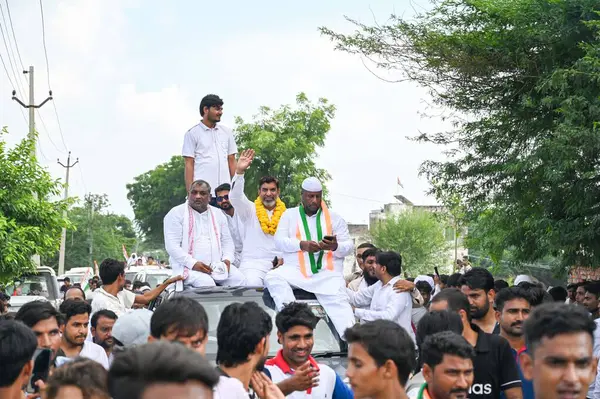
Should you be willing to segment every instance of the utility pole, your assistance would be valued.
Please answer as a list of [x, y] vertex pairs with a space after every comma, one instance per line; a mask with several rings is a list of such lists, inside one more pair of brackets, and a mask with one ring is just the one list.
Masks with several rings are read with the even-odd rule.
[[[36, 138], [35, 123], [35, 109], [41, 108], [44, 104], [52, 99], [52, 90], [49, 91], [49, 97], [45, 99], [41, 104], [35, 106], [34, 99], [34, 67], [30, 66], [28, 71], [24, 70], [23, 74], [29, 74], [29, 104], [27, 105], [16, 97], [16, 90], [12, 90], [12, 99], [18, 102], [23, 107], [28, 109], [29, 113], [29, 129], [28, 138], [32, 144], [32, 155], [35, 155], [36, 151], [36, 143], [35, 136]], [[40, 256], [36, 254], [32, 256], [35, 266], [41, 266]], [[37, 199], [37, 192], [33, 194]]]
[[[64, 194], [64, 199], [67, 200], [68, 198], [69, 178], [70, 176], [70, 169], [75, 166], [78, 162], [78, 157], [72, 165], [71, 163], [71, 152], [69, 151], [66, 165], [61, 162], [60, 159], [57, 159], [57, 163], [66, 169], [66, 180]], [[58, 274], [60, 275], [64, 274], [65, 255], [66, 237], [66, 229], [67, 228], [63, 227], [60, 247], [59, 258]], [[66, 218], [67, 214], [66, 208], [63, 212], [63, 218]]]

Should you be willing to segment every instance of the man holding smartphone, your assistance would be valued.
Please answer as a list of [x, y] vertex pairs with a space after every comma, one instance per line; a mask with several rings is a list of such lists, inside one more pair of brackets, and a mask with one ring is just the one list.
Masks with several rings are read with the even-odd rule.
[[12, 320], [0, 320], [0, 398], [7, 399], [22, 399], [24, 396], [23, 391], [23, 387], [30, 384], [30, 380], [33, 370], [33, 363], [32, 359], [37, 347], [37, 341], [33, 332], [26, 326], [20, 322]]
[[60, 348], [62, 337], [59, 326], [59, 322], [60, 314], [49, 301], [34, 301], [25, 304], [20, 308], [15, 317], [15, 320], [22, 322], [33, 331], [37, 339], [37, 347], [40, 349], [48, 349], [52, 351], [51, 359], [53, 363]]

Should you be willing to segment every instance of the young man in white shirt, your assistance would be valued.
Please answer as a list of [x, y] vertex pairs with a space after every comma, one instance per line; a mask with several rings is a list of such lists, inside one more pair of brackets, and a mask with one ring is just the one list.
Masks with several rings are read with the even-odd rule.
[[105, 369], [109, 369], [108, 358], [104, 349], [100, 346], [86, 339], [88, 332], [88, 327], [91, 310], [91, 306], [84, 301], [68, 300], [61, 304], [60, 309], [65, 318], [64, 330], [59, 355], [69, 358], [82, 357], [88, 358], [101, 364]]
[[[257, 397], [251, 386], [259, 375], [263, 381], [266, 377], [259, 371], [263, 369], [269, 353], [269, 337], [273, 326], [271, 316], [255, 302], [229, 304], [223, 311], [217, 329], [217, 339], [218, 349], [216, 359], [221, 376], [214, 392], [214, 399], [245, 399]], [[268, 398], [285, 398], [280, 390], [271, 382], [265, 381], [276, 394]]]
[[235, 154], [237, 153], [237, 147], [231, 130], [224, 126], [218, 124], [223, 113], [223, 100], [216, 95], [210, 94], [202, 99], [200, 105], [200, 113], [202, 120], [185, 134], [182, 153], [185, 161], [185, 181], [186, 187], [190, 187], [193, 181], [201, 179], [207, 181], [212, 188], [224, 183], [229, 183], [234, 174], [236, 166]]
[[[375, 273], [379, 281], [371, 286], [356, 293], [350, 289], [346, 289], [351, 305], [356, 307], [355, 312], [356, 317], [362, 322], [372, 321], [382, 319], [393, 321], [405, 329], [410, 337], [415, 340], [414, 332], [411, 325], [412, 307], [412, 299], [410, 294], [406, 292], [395, 292], [394, 285], [400, 279], [402, 260], [400, 254], [391, 251], [387, 252], [379, 252], [376, 258]], [[367, 309], [359, 308], [367, 306], [370, 307]]]
[[230, 232], [234, 245], [235, 252], [234, 257], [235, 258], [232, 262], [233, 265], [239, 268], [241, 263], [243, 244], [244, 227], [239, 218], [237, 213], [230, 200], [231, 185], [228, 183], [223, 183], [215, 189], [215, 206], [221, 209], [227, 220]]
[[342, 380], [333, 369], [326, 365], [317, 363], [311, 355], [314, 343], [314, 330], [320, 319], [314, 315], [307, 303], [293, 302], [284, 307], [276, 316], [276, 321], [278, 341], [282, 346], [275, 357], [266, 361], [266, 369], [269, 373], [273, 382], [277, 384], [287, 398], [353, 398], [352, 392], [345, 385]]
[[166, 281], [155, 288], [148, 291], [141, 295], [137, 295], [130, 291], [124, 290], [125, 282], [125, 266], [123, 262], [113, 259], [107, 258], [100, 264], [99, 271], [103, 286], [95, 291], [95, 295], [92, 304], [91, 315], [102, 309], [107, 309], [112, 311], [119, 317], [131, 309], [134, 303], [142, 305], [146, 305], [159, 296], [169, 285], [178, 281], [182, 280], [182, 276], [173, 276]]

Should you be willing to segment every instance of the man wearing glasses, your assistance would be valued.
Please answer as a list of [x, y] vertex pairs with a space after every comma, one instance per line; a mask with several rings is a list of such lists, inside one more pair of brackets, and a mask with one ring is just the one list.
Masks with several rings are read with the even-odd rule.
[[241, 262], [241, 257], [243, 246], [242, 235], [243, 224], [239, 219], [238, 215], [235, 213], [235, 209], [231, 203], [229, 197], [231, 186], [229, 183], [223, 183], [215, 189], [215, 200], [216, 206], [222, 210], [226, 217], [231, 235], [234, 243], [235, 253], [235, 258], [232, 264], [237, 267], [239, 267]]

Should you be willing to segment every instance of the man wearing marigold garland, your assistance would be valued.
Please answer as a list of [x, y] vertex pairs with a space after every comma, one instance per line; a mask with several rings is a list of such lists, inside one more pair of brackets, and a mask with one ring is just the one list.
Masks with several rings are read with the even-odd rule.
[[304, 179], [302, 184], [301, 205], [286, 211], [281, 218], [275, 237], [277, 249], [283, 253], [284, 265], [266, 274], [265, 283], [279, 311], [287, 304], [296, 301], [292, 289], [296, 287], [314, 294], [332, 321], [339, 335], [343, 336], [344, 331], [355, 324], [355, 318], [346, 293], [346, 287], [343, 275], [343, 259], [353, 251], [353, 242], [349, 234], [346, 222], [338, 215], [330, 211], [322, 200], [322, 185], [315, 177]]
[[286, 209], [285, 205], [279, 198], [280, 191], [279, 182], [276, 178], [268, 176], [260, 179], [257, 198], [253, 203], [244, 195], [245, 172], [251, 165], [255, 152], [249, 149], [241, 153], [238, 161], [229, 196], [239, 221], [244, 227], [241, 233], [243, 242], [242, 257], [239, 269], [246, 278], [245, 285], [263, 287], [265, 274], [283, 262], [280, 252], [276, 250], [274, 237], [278, 224], [283, 213]]

